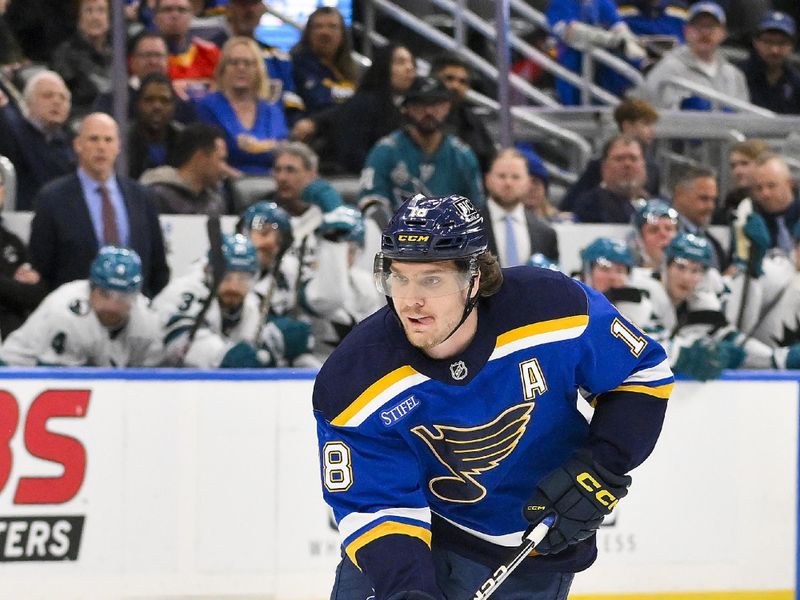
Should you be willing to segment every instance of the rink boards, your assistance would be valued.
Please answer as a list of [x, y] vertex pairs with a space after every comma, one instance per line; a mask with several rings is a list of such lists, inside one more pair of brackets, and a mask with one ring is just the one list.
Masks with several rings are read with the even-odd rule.
[[[238, 372], [59, 370], [20, 371], [3, 369], [0, 380], [0, 599], [228, 598], [327, 599], [339, 554], [337, 537], [320, 494], [314, 422], [309, 405], [314, 373], [301, 371]], [[752, 598], [781, 600], [795, 597], [797, 562], [798, 381], [786, 375], [742, 373], [712, 384], [680, 382], [670, 403], [663, 435], [652, 457], [634, 473], [631, 491], [599, 534], [600, 558], [590, 570], [576, 577], [571, 598], [682, 599]]]

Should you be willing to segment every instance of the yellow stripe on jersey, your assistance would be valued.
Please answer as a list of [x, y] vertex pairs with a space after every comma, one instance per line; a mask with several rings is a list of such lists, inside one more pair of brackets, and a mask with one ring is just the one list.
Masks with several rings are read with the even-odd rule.
[[423, 527], [414, 525], [389, 521], [386, 521], [371, 529], [352, 541], [344, 550], [352, 562], [358, 567], [356, 557], [356, 553], [363, 547], [379, 538], [389, 535], [407, 535], [422, 540], [430, 549], [431, 543], [431, 531]]
[[617, 8], [618, 15], [622, 18], [628, 18], [640, 15], [640, 11], [638, 7], [633, 6], [629, 5], [622, 5]]
[[674, 383], [664, 385], [655, 387], [650, 387], [643, 385], [622, 385], [610, 391], [620, 391], [640, 393], [664, 399], [668, 399], [669, 398], [674, 387]]
[[373, 400], [383, 392], [404, 379], [418, 375], [418, 372], [410, 366], [406, 365], [389, 373], [378, 380], [371, 385], [363, 392], [343, 411], [333, 419], [331, 423], [336, 426], [344, 426]]
[[[556, 332], [586, 327], [589, 321], [588, 315], [578, 315], [549, 320], [527, 325], [504, 333], [498, 336], [494, 351], [496, 352], [503, 347], [516, 342], [549, 334]], [[531, 343], [536, 340], [531, 339]]]

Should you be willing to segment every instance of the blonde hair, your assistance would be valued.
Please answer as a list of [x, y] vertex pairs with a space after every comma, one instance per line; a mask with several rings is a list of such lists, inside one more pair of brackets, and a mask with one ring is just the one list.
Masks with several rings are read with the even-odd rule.
[[223, 46], [220, 60], [215, 71], [215, 78], [217, 89], [225, 93], [225, 88], [223, 84], [223, 74], [230, 61], [230, 53], [233, 48], [239, 46], [243, 46], [247, 48], [252, 56], [256, 63], [256, 83], [254, 91], [258, 99], [270, 102], [276, 101], [280, 91], [273, 86], [270, 78], [267, 73], [261, 52], [255, 41], [251, 38], [244, 36], [236, 36], [229, 39]]

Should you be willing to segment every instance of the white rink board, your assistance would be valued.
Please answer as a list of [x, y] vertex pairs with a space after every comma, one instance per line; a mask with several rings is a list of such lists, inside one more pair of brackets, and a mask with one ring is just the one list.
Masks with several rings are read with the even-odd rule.
[[[11, 439], [12, 470], [0, 494], [0, 521], [33, 516], [84, 516], [85, 522], [77, 560], [0, 562], [0, 599], [149, 599], [175, 597], [327, 598], [338, 557], [338, 541], [320, 494], [315, 429], [310, 407], [311, 377], [285, 380], [1, 380], [0, 389], [10, 393], [20, 409], [20, 423]], [[577, 577], [572, 591], [581, 594], [740, 590], [793, 589], [796, 555], [798, 386], [796, 382], [726, 381], [706, 385], [680, 383], [671, 402], [665, 429], [653, 457], [634, 473], [632, 491], [615, 513], [615, 522], [600, 533], [600, 558], [593, 568]], [[27, 422], [32, 440], [37, 426], [28, 405], [43, 391], [89, 389], [87, 413], [48, 420], [47, 430], [74, 438], [85, 448], [86, 470], [79, 491], [64, 503], [21, 505], [13, 502], [21, 477], [61, 477], [62, 467], [35, 457], [25, 448], [22, 432]], [[0, 552], [38, 551], [39, 546], [0, 533]], [[0, 394], [0, 442], [9, 435], [8, 394]], [[0, 485], [4, 459], [0, 453]]]

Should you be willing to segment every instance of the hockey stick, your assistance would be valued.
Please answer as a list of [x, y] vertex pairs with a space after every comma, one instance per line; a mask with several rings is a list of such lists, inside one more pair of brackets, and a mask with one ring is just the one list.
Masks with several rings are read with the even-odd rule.
[[204, 299], [201, 307], [188, 333], [187, 342], [182, 351], [178, 362], [181, 367], [199, 329], [203, 324], [207, 313], [213, 300], [216, 296], [216, 291], [225, 276], [225, 261], [222, 250], [222, 235], [219, 215], [209, 215], [206, 224], [210, 248], [209, 257], [209, 264], [211, 271], [211, 283], [208, 297]]
[[478, 589], [473, 596], [471, 600], [486, 600], [493, 594], [502, 582], [506, 580], [519, 565], [544, 538], [547, 534], [549, 530], [554, 524], [556, 519], [556, 515], [548, 515], [537, 525], [523, 536], [523, 542], [517, 549], [517, 553], [511, 560], [497, 568], [494, 572]]

